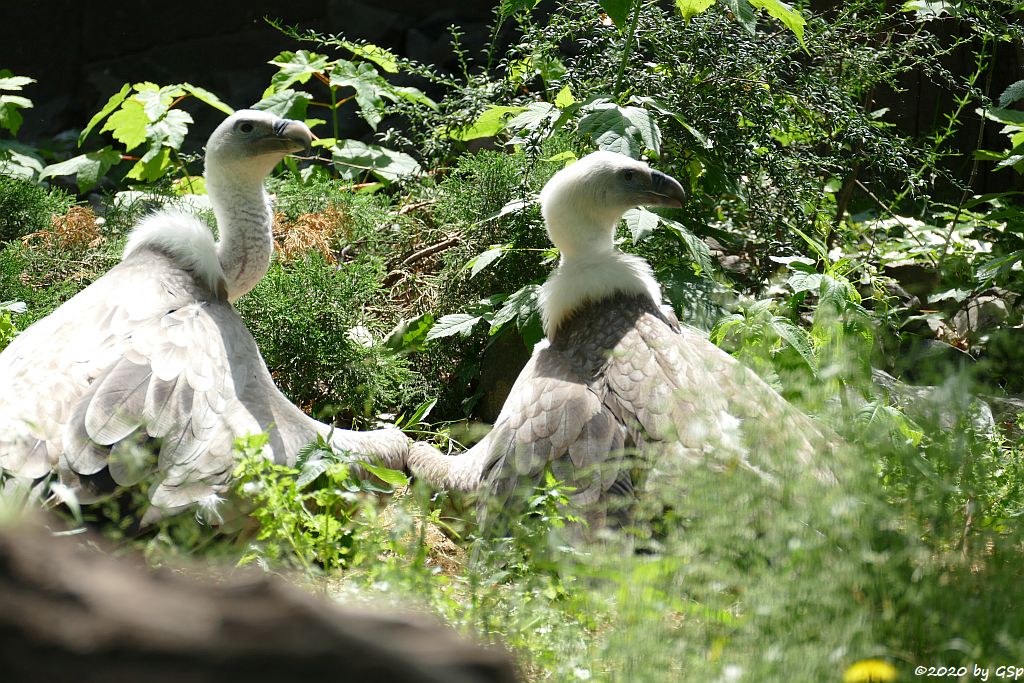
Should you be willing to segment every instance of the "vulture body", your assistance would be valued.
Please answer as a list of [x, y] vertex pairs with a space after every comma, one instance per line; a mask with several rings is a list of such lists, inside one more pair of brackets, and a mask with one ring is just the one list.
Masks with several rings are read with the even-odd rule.
[[[603, 524], [611, 500], [627, 505], [639, 492], [663, 478], [677, 479], [685, 466], [700, 463], [722, 468], [742, 467], [765, 479], [776, 480], [796, 468], [818, 468], [817, 454], [829, 448], [824, 433], [762, 380], [696, 331], [681, 325], [661, 303], [661, 291], [646, 260], [617, 250], [613, 234], [623, 212], [636, 205], [680, 206], [686, 195], [677, 181], [627, 156], [597, 151], [557, 173], [541, 192], [540, 202], [548, 234], [561, 253], [560, 264], [542, 288], [540, 300], [546, 335], [520, 374], [489, 435], [461, 456], [447, 457], [425, 444], [414, 444], [409, 455], [410, 470], [441, 488], [469, 491], [482, 489], [478, 520], [484, 525], [489, 509], [503, 507], [517, 488], [539, 484], [547, 467], [560, 480], [575, 488], [573, 502], [590, 510], [591, 523]], [[815, 470], [825, 480], [832, 475]]]
[[[252, 336], [230, 302], [248, 292], [268, 270], [272, 247], [272, 216], [263, 180], [286, 154], [308, 148], [312, 135], [306, 125], [258, 111], [238, 111], [222, 123], [208, 139], [206, 159], [206, 182], [220, 231], [220, 243], [214, 243], [209, 227], [192, 215], [171, 210], [156, 211], [133, 230], [120, 263], [51, 314], [23, 331], [0, 356], [0, 468], [17, 476], [36, 480], [53, 472], [86, 503], [118, 486], [131, 485], [156, 472], [146, 523], [223, 491], [234, 469], [233, 440], [240, 436], [269, 430], [268, 458], [293, 465], [299, 448], [323, 434], [340, 448], [382, 459], [387, 466], [403, 467], [408, 441], [397, 429], [360, 433], [334, 429], [305, 415], [276, 388]], [[152, 451], [159, 455], [155, 464], [140, 454]]]

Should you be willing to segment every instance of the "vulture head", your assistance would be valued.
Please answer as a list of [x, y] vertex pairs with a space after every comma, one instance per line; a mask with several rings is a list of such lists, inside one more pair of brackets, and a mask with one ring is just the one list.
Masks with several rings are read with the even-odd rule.
[[267, 112], [255, 110], [239, 110], [223, 121], [215, 130], [208, 141], [206, 149], [206, 167], [208, 176], [211, 170], [230, 178], [251, 180], [260, 183], [283, 157], [291, 153], [307, 150], [312, 146], [313, 134], [303, 122], [280, 118]]
[[616, 225], [625, 212], [637, 206], [681, 207], [686, 197], [684, 189], [674, 178], [651, 168], [645, 163], [615, 152], [599, 151], [590, 154], [555, 174], [541, 192], [540, 201], [542, 212], [550, 239], [564, 255], [571, 256], [580, 253], [607, 251], [613, 248], [612, 239]]

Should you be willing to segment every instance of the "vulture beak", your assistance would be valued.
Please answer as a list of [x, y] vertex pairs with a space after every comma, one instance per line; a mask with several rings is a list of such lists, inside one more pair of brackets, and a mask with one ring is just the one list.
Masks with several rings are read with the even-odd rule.
[[644, 204], [648, 206], [660, 206], [676, 208], [680, 208], [688, 196], [679, 182], [672, 177], [656, 170], [652, 170], [650, 176], [650, 189], [644, 193]]
[[264, 141], [267, 152], [289, 153], [304, 152], [308, 154], [311, 150], [314, 137], [309, 128], [303, 122], [286, 119], [278, 119], [273, 125], [273, 134], [266, 137]]

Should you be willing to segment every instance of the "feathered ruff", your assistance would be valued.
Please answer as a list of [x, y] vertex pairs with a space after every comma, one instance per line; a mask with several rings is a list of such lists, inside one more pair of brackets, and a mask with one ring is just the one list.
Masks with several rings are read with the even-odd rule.
[[616, 250], [579, 255], [570, 260], [563, 260], [542, 287], [539, 300], [544, 330], [547, 337], [553, 337], [559, 326], [575, 312], [588, 303], [602, 300], [617, 294], [649, 296], [656, 306], [660, 305], [662, 297], [660, 287], [654, 277], [652, 269], [643, 258]]
[[191, 272], [212, 293], [226, 299], [226, 278], [218, 256], [216, 244], [209, 227], [196, 216], [184, 211], [175, 209], [162, 209], [144, 218], [130, 234], [121, 260], [126, 260], [133, 254], [147, 248], [151, 248], [167, 255], [181, 268]]

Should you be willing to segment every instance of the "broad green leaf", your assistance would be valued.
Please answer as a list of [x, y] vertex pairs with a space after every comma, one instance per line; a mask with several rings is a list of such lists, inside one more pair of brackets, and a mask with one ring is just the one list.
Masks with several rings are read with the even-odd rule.
[[100, 132], [110, 131], [115, 139], [124, 145], [126, 151], [130, 151], [146, 141], [147, 127], [151, 120], [147, 117], [143, 103], [135, 96], [124, 101], [118, 110], [109, 117]]
[[817, 361], [814, 351], [813, 343], [807, 331], [796, 325], [787, 318], [780, 316], [773, 316], [770, 325], [777, 335], [789, 346], [796, 350], [812, 371], [817, 371]]
[[1001, 123], [1019, 126], [1024, 125], [1024, 111], [1015, 110], [1003, 108], [991, 108], [982, 112], [986, 118]]
[[554, 105], [546, 102], [533, 102], [523, 111], [512, 118], [506, 123], [506, 127], [513, 130], [523, 130], [532, 131], [537, 129], [547, 122], [551, 122], [559, 116], [560, 112]]
[[725, 5], [744, 29], [752, 36], [756, 31], [756, 19], [754, 10], [749, 1], [750, 0], [725, 0]]
[[144, 182], [152, 182], [164, 176], [170, 166], [170, 148], [161, 145], [151, 147], [147, 154], [134, 165], [126, 175], [126, 177]]
[[627, 227], [630, 231], [634, 244], [638, 243], [646, 239], [658, 226], [660, 219], [658, 215], [641, 207], [637, 207], [629, 210], [624, 214], [623, 218]]
[[477, 323], [481, 322], [482, 316], [463, 313], [444, 315], [435, 323], [426, 337], [426, 341], [431, 341], [435, 339], [457, 335], [468, 336]]
[[162, 145], [177, 150], [181, 148], [189, 127], [194, 121], [188, 112], [178, 109], [167, 110], [166, 115], [157, 121], [147, 126], [147, 136], [150, 141], [151, 145]]
[[599, 0], [599, 5], [618, 28], [620, 32], [625, 31], [629, 19], [630, 13], [635, 3], [641, 0]]
[[787, 283], [794, 293], [798, 293], [807, 291], [816, 293], [820, 291], [822, 283], [822, 274], [815, 272], [807, 272], [797, 271], [790, 276]]
[[96, 185], [102, 177], [112, 166], [121, 161], [121, 154], [108, 146], [100, 150], [77, 156], [62, 162], [48, 166], [40, 173], [40, 179], [56, 176], [71, 175], [76, 176], [76, 181], [81, 191], [87, 191]]
[[506, 244], [494, 246], [472, 258], [464, 265], [463, 269], [470, 269], [470, 280], [500, 258], [509, 249], [510, 245]]
[[541, 289], [541, 285], [529, 284], [518, 290], [507, 298], [503, 304], [502, 308], [498, 310], [490, 321], [491, 329], [491, 334], [495, 334], [500, 326], [515, 319], [520, 330], [526, 329], [531, 323], [531, 319], [535, 316], [539, 318], [539, 294]]
[[714, 262], [707, 244], [684, 226], [676, 221], [663, 217], [659, 217], [666, 228], [680, 239], [693, 260], [704, 273], [710, 273], [714, 271]]
[[417, 88], [409, 86], [394, 86], [389, 84], [388, 90], [381, 94], [388, 95], [393, 95], [392, 100], [396, 97], [418, 104], [424, 105], [432, 109], [437, 110], [439, 105]]
[[712, 6], [715, 0], [676, 0], [676, 5], [683, 17], [685, 22], [689, 22], [693, 17], [702, 13]]
[[858, 410], [855, 420], [861, 429], [882, 429], [893, 438], [903, 438], [915, 446], [919, 444], [924, 435], [922, 429], [896, 408], [886, 405], [883, 401], [875, 399], [866, 403]]
[[560, 109], [564, 109], [576, 103], [577, 101], [573, 95], [569, 86], [565, 84], [557, 94], [554, 100], [554, 105]]
[[340, 171], [347, 177], [354, 180], [368, 172], [385, 181], [392, 182], [401, 178], [418, 174], [423, 171], [417, 161], [407, 154], [376, 145], [364, 143], [354, 140], [345, 140], [332, 146], [333, 163], [340, 167]]
[[90, 119], [87, 125], [78, 138], [78, 145], [81, 146], [87, 136], [95, 126], [117, 108], [127, 97], [131, 90], [130, 84], [125, 83], [119, 92], [112, 95], [102, 109]]
[[681, 114], [656, 98], [643, 96], [634, 98], [634, 102], [647, 105], [654, 109], [660, 113], [671, 117], [686, 129], [704, 148], [709, 149], [714, 148], [714, 142], [690, 124], [686, 120]]
[[999, 98], [999, 107], [1006, 108], [1024, 98], [1024, 80], [1018, 80], [1006, 88]]
[[32, 101], [24, 97], [12, 95], [0, 95], [0, 128], [4, 128], [16, 135], [20, 127], [23, 122], [23, 118], [19, 110], [33, 107]]
[[364, 62], [357, 63], [343, 60], [339, 60], [330, 73], [330, 85], [337, 87], [352, 87], [355, 91], [355, 98], [360, 110], [360, 115], [375, 131], [383, 117], [384, 109], [382, 94], [389, 89], [389, 85], [372, 65]]
[[525, 107], [494, 105], [482, 112], [475, 122], [467, 127], [449, 132], [449, 136], [455, 140], [464, 141], [487, 137], [492, 137], [504, 129], [508, 118], [525, 111]]
[[38, 82], [30, 77], [10, 75], [10, 71], [5, 69], [0, 72], [0, 90], [15, 91], [21, 91], [25, 85]]
[[342, 41], [343, 46], [355, 55], [372, 62], [388, 73], [398, 73], [399, 68], [398, 57], [393, 53], [386, 49], [371, 43], [356, 44], [349, 41]]
[[1019, 262], [1024, 260], [1024, 250], [1019, 250], [990, 260], [979, 267], [976, 273], [977, 279], [982, 281], [991, 279], [1008, 272]]
[[4, 311], [16, 314], [26, 313], [27, 309], [27, 305], [24, 302], [13, 300], [0, 302], [0, 311]]
[[230, 116], [234, 111], [232, 108], [221, 100], [211, 92], [203, 88], [187, 83], [183, 83], [182, 87], [190, 94], [206, 104]]
[[508, 202], [500, 209], [498, 213], [480, 220], [477, 224], [483, 224], [511, 214], [523, 211], [537, 203], [537, 196], [529, 196], [529, 197], [512, 200]]
[[803, 39], [803, 34], [806, 21], [800, 13], [800, 12], [781, 0], [748, 0], [753, 7], [758, 8], [762, 8], [788, 28], [797, 38], [801, 45], [806, 49]]
[[638, 159], [645, 150], [649, 150], [656, 156], [660, 155], [660, 147], [661, 137], [660, 130], [646, 110], [638, 107], [620, 107], [607, 101], [595, 103], [589, 107], [590, 112], [579, 121], [578, 128], [581, 133], [589, 134], [600, 149], [620, 153]]
[[264, 98], [289, 87], [296, 83], [303, 84], [307, 83], [315, 74], [326, 71], [332, 62], [328, 57], [305, 50], [299, 50], [295, 52], [289, 51], [281, 52], [276, 58], [268, 62], [280, 69], [272, 78], [270, 86], [263, 93]]
[[155, 121], [162, 117], [172, 105], [175, 99], [185, 94], [184, 90], [181, 86], [173, 85], [161, 87], [151, 82], [147, 82], [134, 85], [136, 93], [133, 97], [143, 104], [147, 118], [151, 121]]
[[308, 103], [312, 100], [312, 95], [303, 91], [298, 91], [290, 89], [285, 89], [265, 97], [259, 102], [253, 105], [253, 109], [266, 111], [280, 117], [301, 120], [305, 120]]
[[428, 334], [435, 321], [433, 314], [425, 313], [410, 320], [402, 319], [393, 329], [383, 343], [384, 347], [396, 352], [405, 353], [421, 350]]
[[308, 455], [306, 460], [301, 466], [299, 474], [296, 479], [295, 485], [298, 490], [304, 490], [325, 472], [326, 472], [332, 463], [325, 459], [315, 459], [309, 460]]
[[37, 154], [35, 149], [12, 140], [0, 140], [0, 175], [5, 175], [33, 181], [39, 177], [45, 165], [41, 157]]
[[409, 481], [405, 474], [397, 470], [365, 462], [359, 462], [358, 465], [386, 483], [392, 486], [404, 486], [408, 485]]

